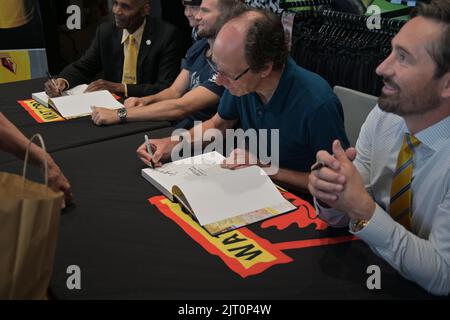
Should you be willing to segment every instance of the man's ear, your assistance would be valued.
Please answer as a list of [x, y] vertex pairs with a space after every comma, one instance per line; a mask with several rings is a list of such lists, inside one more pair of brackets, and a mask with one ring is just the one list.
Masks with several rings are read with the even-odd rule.
[[273, 63], [271, 62], [269, 63], [267, 63], [264, 68], [261, 72], [261, 77], [264, 78], [266, 77], [272, 72], [273, 68]]
[[442, 98], [447, 99], [449, 99], [450, 97], [450, 71], [445, 74], [444, 75], [441, 80], [442, 82], [442, 89], [441, 94]]

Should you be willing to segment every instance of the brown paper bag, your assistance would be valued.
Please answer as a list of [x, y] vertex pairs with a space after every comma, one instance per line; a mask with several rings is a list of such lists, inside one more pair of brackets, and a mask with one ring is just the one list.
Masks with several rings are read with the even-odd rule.
[[47, 187], [48, 172], [47, 163], [44, 164], [45, 170], [45, 184], [41, 184], [25, 179], [26, 170], [28, 159], [28, 152], [32, 141], [36, 137], [40, 139], [42, 147], [45, 151], [45, 146], [40, 135], [36, 135], [31, 138], [25, 158], [23, 176], [8, 173], [0, 172], [0, 299], [45, 299], [52, 272], [54, 256], [58, 232], [61, 207], [63, 199], [63, 193], [54, 191]]

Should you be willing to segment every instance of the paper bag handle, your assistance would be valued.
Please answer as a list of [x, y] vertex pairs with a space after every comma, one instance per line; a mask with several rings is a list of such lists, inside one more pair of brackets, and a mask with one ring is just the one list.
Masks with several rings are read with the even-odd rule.
[[[37, 138], [41, 145], [41, 147], [44, 151], [46, 155], [46, 149], [44, 141], [42, 137], [39, 133], [33, 135], [30, 139], [27, 147], [24, 161], [23, 174], [22, 196], [23, 197], [24, 195], [25, 186], [26, 178], [26, 174], [28, 163], [29, 153], [33, 140]], [[45, 179], [45, 184], [48, 192], [48, 166], [47, 157], [44, 157], [44, 161]]]

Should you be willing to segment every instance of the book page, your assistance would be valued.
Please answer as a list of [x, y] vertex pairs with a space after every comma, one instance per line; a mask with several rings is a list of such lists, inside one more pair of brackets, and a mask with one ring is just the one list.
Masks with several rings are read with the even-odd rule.
[[[224, 220], [263, 209], [272, 209], [275, 211], [279, 208], [292, 209], [288, 201], [284, 199], [269, 177], [265, 174], [263, 170], [257, 166], [252, 166], [246, 168], [235, 170], [230, 170], [225, 174], [217, 175], [209, 179], [197, 179], [189, 181], [183, 184], [178, 184], [179, 189], [180, 188], [201, 225], [205, 225]], [[284, 207], [283, 204], [289, 204]]]
[[110, 92], [106, 90], [103, 90], [76, 95], [64, 96], [59, 97], [50, 99], [49, 102], [63, 117], [67, 119], [90, 115], [92, 111], [91, 106], [105, 107], [111, 109], [117, 109], [124, 106], [114, 98]]
[[[62, 96], [73, 95], [83, 94], [86, 89], [87, 89], [88, 85], [86, 84], [81, 84], [71, 89], [67, 90], [62, 93]], [[36, 101], [43, 105], [48, 106], [48, 102], [49, 96], [45, 93], [47, 92], [44, 91], [40, 92], [32, 93], [32, 98]]]
[[88, 85], [86, 84], [82, 84], [70, 89], [63, 92], [63, 95], [76, 95], [83, 94], [86, 89], [87, 89]]
[[169, 163], [164, 164], [162, 167], [153, 169], [151, 168], [142, 169], [142, 176], [157, 187], [165, 196], [172, 200], [171, 191], [173, 186], [186, 183], [195, 179], [200, 179], [229, 172], [229, 170], [221, 168], [220, 165], [225, 158], [220, 154], [216, 152], [211, 152], [193, 157], [179, 160]]
[[45, 92], [46, 91], [44, 91], [40, 92], [32, 93], [32, 99], [33, 99], [37, 102], [45, 106], [48, 106], [48, 101], [49, 97], [48, 96]]

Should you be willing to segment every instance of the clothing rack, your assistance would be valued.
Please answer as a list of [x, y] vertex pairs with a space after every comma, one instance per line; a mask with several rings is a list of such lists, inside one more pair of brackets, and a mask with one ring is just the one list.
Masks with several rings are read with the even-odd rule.
[[375, 74], [376, 67], [391, 53], [391, 40], [403, 25], [405, 21], [394, 19], [380, 18], [380, 29], [368, 29], [367, 23], [371, 17], [330, 10], [321, 10], [313, 15], [306, 15], [302, 12], [296, 13], [292, 35], [291, 55], [299, 65], [320, 75], [326, 79], [331, 86], [339, 85], [370, 94], [379, 96], [382, 86], [382, 79]]
[[380, 29], [375, 29], [369, 30], [367, 27], [368, 21], [372, 17], [363, 16], [347, 13], [329, 10], [325, 10], [321, 12], [326, 24], [327, 23], [332, 25], [350, 29], [367, 30], [374, 32], [387, 32], [391, 33], [396, 34], [400, 29], [406, 22], [402, 20], [390, 19], [384, 18], [380, 18]]
[[329, 6], [335, 1], [333, 0], [303, 0], [299, 1], [293, 1], [291, 2], [281, 1], [280, 6], [281, 8], [286, 10], [288, 9], [302, 7], [314, 7], [325, 6]]

